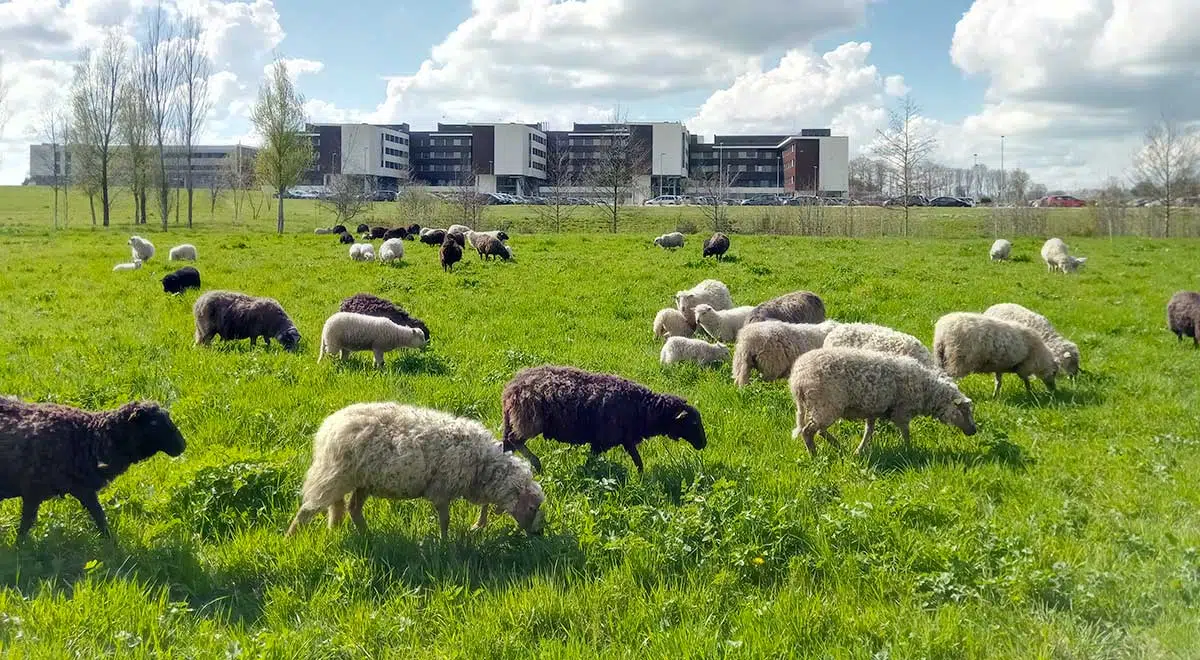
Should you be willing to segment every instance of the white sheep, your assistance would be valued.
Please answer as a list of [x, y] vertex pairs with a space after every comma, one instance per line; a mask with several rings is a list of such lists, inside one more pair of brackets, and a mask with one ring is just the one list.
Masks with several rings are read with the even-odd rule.
[[434, 228], [427, 227], [423, 227], [418, 231], [418, 236], [421, 237], [426, 235], [434, 230]]
[[460, 233], [466, 235], [467, 233], [472, 231], [471, 228], [464, 225], [456, 224], [452, 224], [446, 231], [447, 234], [456, 233]]
[[657, 246], [665, 248], [679, 248], [684, 247], [685, 238], [683, 234], [679, 232], [670, 232], [656, 237], [653, 242]]
[[828, 334], [840, 324], [836, 321], [828, 320], [818, 324], [792, 323], [775, 320], [766, 320], [744, 326], [737, 334], [732, 366], [733, 379], [738, 388], [749, 384], [752, 372], [756, 368], [764, 381], [772, 381], [787, 377], [796, 358], [809, 351], [821, 348]]
[[139, 236], [135, 235], [128, 240], [128, 245], [131, 247], [132, 261], [147, 261], [153, 257], [155, 253], [155, 247], [151, 242]]
[[349, 252], [351, 259], [358, 261], [373, 261], [375, 257], [374, 249], [371, 243], [356, 243], [351, 245]]
[[1033, 330], [1015, 322], [974, 313], [956, 312], [941, 317], [935, 324], [934, 337], [934, 353], [937, 366], [952, 378], [957, 379], [973, 373], [995, 373], [994, 397], [1000, 394], [1003, 373], [1016, 373], [1022, 380], [1027, 391], [1031, 391], [1029, 376], [1038, 376], [1052, 392], [1055, 388], [1055, 378], [1058, 368], [1054, 357], [1038, 334]]
[[677, 309], [684, 315], [689, 325], [695, 328], [696, 324], [694, 310], [696, 306], [703, 303], [709, 305], [716, 310], [725, 310], [733, 307], [733, 302], [728, 287], [720, 281], [713, 279], [705, 279], [690, 290], [676, 292], [675, 296]]
[[889, 419], [897, 426], [905, 442], [910, 442], [909, 423], [914, 416], [931, 416], [948, 425], [955, 426], [968, 436], [976, 432], [971, 402], [950, 379], [909, 357], [851, 348], [821, 348], [804, 354], [796, 360], [788, 383], [796, 408], [796, 425], [792, 432], [792, 438], [802, 437], [810, 454], [815, 456], [815, 435], [819, 433], [836, 448], [840, 445], [827, 428], [840, 419], [867, 421], [863, 436], [855, 454], [867, 452], [877, 418]]
[[393, 238], [383, 242], [380, 248], [379, 255], [379, 261], [386, 263], [402, 260], [404, 256], [404, 243], [403, 239]]
[[1074, 273], [1087, 261], [1087, 257], [1074, 257], [1069, 254], [1068, 246], [1059, 238], [1051, 238], [1045, 242], [1041, 250], [1041, 256], [1049, 272], [1059, 271], [1065, 273]]
[[736, 339], [738, 331], [745, 325], [748, 318], [754, 310], [754, 306], [744, 306], [723, 310], [717, 310], [707, 303], [701, 303], [694, 308], [694, 314], [697, 324], [716, 340], [726, 342], [732, 342]]
[[181, 244], [170, 249], [168, 257], [169, 261], [186, 260], [195, 261], [197, 258], [197, 251], [194, 245], [190, 244]]
[[838, 347], [855, 348], [911, 357], [929, 368], [937, 368], [931, 353], [920, 340], [913, 336], [885, 326], [865, 323], [850, 323], [841, 325], [829, 333], [822, 347], [831, 348]]
[[729, 359], [729, 349], [724, 343], [709, 343], [702, 340], [676, 336], [670, 336], [667, 340], [660, 352], [660, 363], [665, 366], [685, 362], [693, 362], [700, 365], [722, 363]]
[[132, 262], [128, 263], [121, 263], [114, 266], [113, 270], [114, 272], [123, 271], [130, 271], [140, 269], [144, 263], [140, 259], [136, 259]]
[[666, 338], [672, 336], [691, 337], [695, 334], [695, 328], [689, 324], [683, 313], [674, 308], [664, 308], [657, 313], [653, 323], [653, 331], [656, 338]]
[[316, 432], [313, 444], [313, 457], [302, 488], [302, 502], [285, 535], [291, 537], [320, 510], [327, 509], [330, 529], [341, 523], [347, 511], [361, 533], [367, 529], [362, 507], [369, 496], [397, 499], [423, 498], [434, 504], [442, 539], [449, 537], [450, 504], [459, 497], [482, 507], [474, 530], [487, 525], [489, 505], [510, 514], [528, 534], [540, 534], [544, 525], [543, 492], [526, 461], [503, 450], [491, 432], [479, 422], [431, 409], [390, 402], [352, 404], [328, 416]]
[[337, 312], [329, 317], [323, 327], [318, 358], [319, 363], [325, 354], [333, 355], [339, 353], [344, 361], [352, 351], [373, 351], [376, 367], [383, 368], [385, 353], [400, 348], [423, 348], [426, 344], [425, 334], [418, 328], [399, 325], [386, 318], [350, 312]]
[[1080, 370], [1080, 352], [1077, 345], [1063, 337], [1054, 327], [1046, 317], [1020, 305], [1012, 303], [1001, 303], [992, 306], [985, 310], [985, 315], [1015, 322], [1034, 330], [1042, 339], [1053, 355], [1060, 371], [1073, 379]]
[[991, 260], [996, 261], [1008, 260], [1010, 258], [1012, 246], [1011, 242], [1005, 239], [997, 239], [992, 245], [990, 249], [990, 256]]

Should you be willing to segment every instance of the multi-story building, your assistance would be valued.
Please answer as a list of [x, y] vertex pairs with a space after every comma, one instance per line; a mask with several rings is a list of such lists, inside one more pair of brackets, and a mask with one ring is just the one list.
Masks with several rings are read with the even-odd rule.
[[[241, 164], [251, 162], [258, 152], [257, 148], [240, 145], [196, 145], [191, 148], [191, 168], [193, 187], [198, 188], [208, 187], [213, 181], [227, 178], [227, 172]], [[43, 143], [30, 145], [29, 183], [36, 185], [50, 185], [54, 182], [56, 171], [60, 182], [70, 180], [72, 173], [72, 152], [64, 146]], [[171, 186], [182, 187], [186, 181], [188, 168], [186, 147], [168, 144], [165, 148], [165, 162], [167, 177]], [[112, 177], [115, 183], [123, 185], [121, 167], [114, 167]], [[114, 146], [114, 160], [121, 161], [123, 146]]]
[[473, 185], [481, 192], [501, 192], [533, 196], [546, 177], [547, 136], [539, 124], [501, 123], [439, 124], [434, 132], [411, 132], [412, 146], [412, 178], [414, 182], [436, 187]]
[[308, 124], [305, 129], [314, 150], [314, 164], [302, 177], [302, 184], [326, 186], [331, 176], [346, 175], [372, 177], [378, 188], [396, 190], [401, 180], [407, 177], [410, 166], [410, 138], [408, 124], [373, 125], [369, 124]]
[[731, 184], [727, 191], [732, 195], [742, 197], [758, 194], [810, 194], [826, 196], [843, 196], [849, 189], [849, 144], [846, 136], [832, 136], [830, 129], [803, 129], [800, 135], [717, 135], [710, 143], [696, 136], [690, 150], [690, 170], [695, 178], [718, 176]]
[[561, 162], [572, 183], [571, 191], [586, 195], [594, 191], [587, 176], [596, 170], [607, 155], [611, 154], [615, 144], [629, 153], [623, 157], [631, 163], [634, 174], [628, 201], [636, 203], [649, 197], [662, 194], [677, 194], [683, 191], [688, 174], [689, 150], [691, 142], [686, 128], [679, 122], [574, 124], [571, 131], [549, 131], [551, 164]]

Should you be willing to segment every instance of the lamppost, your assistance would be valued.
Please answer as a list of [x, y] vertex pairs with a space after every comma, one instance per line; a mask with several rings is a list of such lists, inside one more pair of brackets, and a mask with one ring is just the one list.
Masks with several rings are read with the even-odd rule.
[[659, 168], [658, 166], [659, 173], [659, 196], [663, 195], [664, 185], [663, 163], [665, 156], [665, 152], [659, 152]]

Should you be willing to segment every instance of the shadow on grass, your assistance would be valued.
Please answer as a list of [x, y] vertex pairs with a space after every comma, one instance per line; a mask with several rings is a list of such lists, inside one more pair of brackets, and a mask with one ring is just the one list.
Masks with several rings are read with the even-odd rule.
[[402, 349], [385, 355], [385, 361], [382, 369], [375, 366], [373, 354], [368, 351], [360, 351], [351, 353], [350, 357], [344, 360], [337, 357], [326, 356], [323, 360], [332, 360], [339, 372], [344, 371], [360, 373], [383, 373], [395, 375], [427, 374], [432, 375], [445, 375], [451, 372], [450, 363], [438, 354], [429, 351], [409, 350]]
[[653, 484], [667, 496], [674, 505], [680, 505], [684, 488], [703, 478], [743, 482], [749, 478], [749, 471], [744, 467], [735, 467], [719, 461], [713, 462], [704, 462], [699, 454], [693, 451], [690, 446], [683, 445], [690, 454], [676, 460], [647, 468], [644, 479], [649, 483]]
[[1018, 471], [1024, 471], [1034, 462], [1025, 452], [1023, 448], [1004, 437], [983, 438], [980, 442], [978, 451], [965, 451], [937, 446], [931, 447], [916, 443], [906, 444], [897, 438], [894, 442], [889, 437], [882, 443], [877, 432], [866, 462], [874, 469], [885, 474], [924, 469], [933, 466], [977, 467], [987, 465], [997, 465]]
[[1023, 385], [1015, 394], [1011, 392], [1007, 395], [1002, 390], [1000, 398], [1009, 404], [1022, 408], [1073, 407], [1090, 407], [1103, 405], [1107, 399], [1106, 394], [1115, 380], [1112, 376], [1099, 372], [1081, 372], [1073, 382], [1065, 377], [1056, 378], [1056, 390], [1048, 391], [1040, 381], [1034, 383], [1032, 392], [1025, 390]]

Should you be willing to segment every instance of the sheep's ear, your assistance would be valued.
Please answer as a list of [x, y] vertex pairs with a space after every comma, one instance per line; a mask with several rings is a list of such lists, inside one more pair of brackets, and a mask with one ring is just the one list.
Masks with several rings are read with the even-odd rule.
[[679, 412], [675, 418], [677, 420], [681, 420], [687, 417], [688, 415], [688, 411], [689, 410], [685, 409]]

